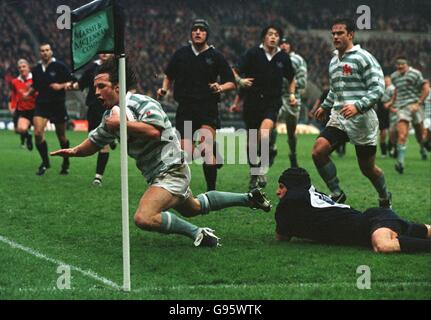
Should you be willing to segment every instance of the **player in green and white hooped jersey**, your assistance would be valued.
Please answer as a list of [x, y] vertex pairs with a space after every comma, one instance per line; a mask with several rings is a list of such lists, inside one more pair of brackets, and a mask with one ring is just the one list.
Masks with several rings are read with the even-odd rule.
[[423, 108], [424, 102], [429, 92], [429, 88], [420, 71], [409, 66], [406, 58], [401, 56], [396, 59], [396, 70], [391, 76], [392, 82], [396, 88], [394, 96], [392, 100], [394, 105], [397, 109], [397, 128], [398, 134], [397, 147], [398, 151], [397, 160], [395, 167], [396, 171], [402, 174], [404, 170], [404, 162], [410, 122], [415, 130], [416, 138], [420, 146], [421, 155], [423, 160], [427, 160], [427, 153], [423, 143], [423, 128], [424, 112]]
[[379, 195], [379, 206], [384, 207], [390, 207], [391, 196], [387, 189], [383, 172], [375, 163], [378, 131], [378, 121], [376, 113], [373, 107], [382, 96], [384, 89], [383, 73], [377, 60], [368, 52], [353, 44], [355, 23], [348, 19], [337, 19], [332, 25], [333, 42], [336, 49], [335, 54], [330, 63], [329, 71], [330, 81], [330, 90], [327, 97], [315, 113], [316, 118], [320, 119], [324, 116], [325, 110], [331, 109], [331, 115], [326, 127], [319, 136], [313, 148], [312, 157], [319, 173], [331, 191], [331, 196], [334, 201], [341, 202], [346, 201], [346, 196], [340, 188], [335, 166], [329, 157], [338, 144], [348, 141], [355, 145], [357, 158], [361, 171], [372, 183]]
[[[300, 55], [293, 51], [294, 48], [290, 39], [286, 37], [283, 37], [280, 42], [280, 48], [287, 53], [290, 57], [295, 74], [295, 92], [289, 92], [289, 83], [285, 78], [284, 81], [282, 99], [283, 104], [280, 110], [278, 118], [278, 122], [285, 122], [286, 124], [288, 137], [288, 143], [290, 150], [290, 154], [289, 156], [291, 167], [298, 167], [296, 148], [297, 143], [296, 130], [297, 123], [299, 119], [301, 108], [301, 96], [306, 88], [307, 76], [307, 65], [304, 59]], [[276, 153], [276, 139], [277, 133], [276, 129], [273, 129], [270, 142], [270, 163], [272, 163]]]
[[[159, 103], [150, 97], [130, 92], [130, 88], [135, 88], [136, 79], [132, 70], [127, 66], [126, 79], [127, 94], [126, 102], [128, 141], [128, 154], [136, 160], [136, 165], [148, 182], [149, 186], [142, 197], [134, 217], [135, 223], [140, 229], [170, 234], [181, 234], [193, 239], [195, 246], [217, 247], [219, 243], [219, 238], [213, 234], [213, 230], [206, 228], [201, 228], [179, 217], [168, 210], [174, 209], [186, 217], [191, 217], [234, 206], [258, 208], [268, 212], [271, 208], [271, 204], [259, 189], [252, 190], [248, 193], [233, 193], [212, 191], [193, 197], [189, 187], [190, 181], [190, 169], [186, 163], [182, 163], [183, 153], [177, 136], [166, 114]], [[79, 145], [73, 148], [59, 150], [51, 153], [52, 156], [82, 157], [89, 156], [97, 152], [118, 137], [120, 123], [118, 107], [119, 99], [118, 70], [116, 61], [112, 59], [104, 63], [97, 71], [94, 81], [96, 96], [107, 109], [100, 125], [90, 133], [88, 138]]]

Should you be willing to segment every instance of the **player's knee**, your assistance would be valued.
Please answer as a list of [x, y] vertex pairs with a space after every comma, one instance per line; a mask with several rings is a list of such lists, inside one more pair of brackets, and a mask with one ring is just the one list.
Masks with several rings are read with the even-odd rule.
[[154, 218], [149, 216], [137, 213], [136, 213], [134, 217], [134, 221], [136, 226], [141, 229], [145, 230], [150, 231], [154, 230], [156, 226]]
[[375, 239], [373, 242], [373, 246], [374, 252], [379, 253], [387, 253], [394, 252], [394, 248], [392, 245], [391, 241], [387, 240]]

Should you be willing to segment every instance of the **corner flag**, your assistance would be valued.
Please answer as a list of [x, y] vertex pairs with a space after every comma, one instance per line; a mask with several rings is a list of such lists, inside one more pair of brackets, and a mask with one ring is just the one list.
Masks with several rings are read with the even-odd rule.
[[120, 114], [121, 170], [122, 227], [123, 247], [123, 290], [127, 291], [131, 291], [130, 272], [130, 257], [129, 214], [128, 187], [127, 123], [126, 114], [126, 62], [124, 40], [124, 16], [122, 8], [117, 4], [115, 0], [96, 0], [72, 11], [71, 46], [71, 51], [73, 70], [75, 71], [84, 66], [93, 59], [97, 53], [114, 53], [119, 60], [119, 84], [120, 90], [119, 94]]

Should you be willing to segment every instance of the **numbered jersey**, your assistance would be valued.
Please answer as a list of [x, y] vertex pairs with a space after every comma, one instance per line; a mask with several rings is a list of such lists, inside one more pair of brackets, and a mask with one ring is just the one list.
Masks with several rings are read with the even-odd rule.
[[365, 245], [369, 244], [370, 238], [370, 224], [369, 217], [354, 209], [347, 205], [335, 203], [326, 195], [317, 191], [313, 185], [308, 190], [304, 189], [289, 189], [285, 196], [280, 202], [277, 207], [275, 216], [276, 220], [276, 232], [286, 237], [298, 237], [326, 243], [349, 244], [360, 244]]

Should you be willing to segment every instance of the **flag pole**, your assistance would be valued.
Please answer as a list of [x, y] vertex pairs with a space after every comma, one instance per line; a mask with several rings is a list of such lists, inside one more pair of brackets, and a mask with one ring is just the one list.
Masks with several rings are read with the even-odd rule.
[[127, 134], [126, 103], [126, 57], [123, 52], [119, 57], [119, 62], [120, 110], [120, 128], [121, 174], [121, 188], [122, 210], [122, 228], [123, 250], [123, 290], [127, 292], [131, 291], [130, 270], [130, 248], [129, 225], [129, 210], [128, 187], [128, 175]]

